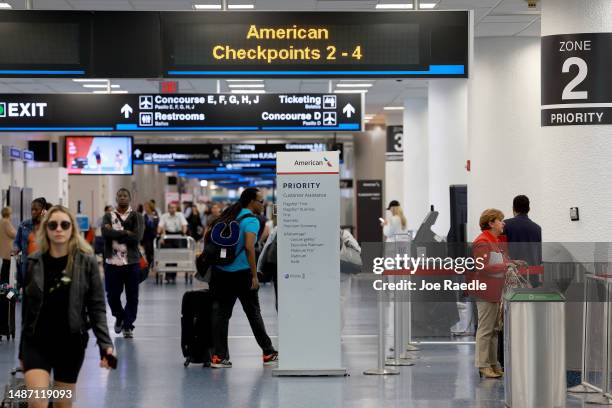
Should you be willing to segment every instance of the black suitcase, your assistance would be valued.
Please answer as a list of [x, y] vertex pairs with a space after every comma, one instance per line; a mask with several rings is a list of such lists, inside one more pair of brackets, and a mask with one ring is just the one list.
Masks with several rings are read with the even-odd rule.
[[15, 339], [15, 311], [17, 296], [11, 291], [0, 289], [0, 341], [4, 335], [9, 339]]
[[190, 363], [203, 364], [210, 367], [211, 354], [210, 352], [213, 345], [212, 330], [212, 299], [211, 294], [207, 291], [201, 290], [187, 291], [183, 296], [181, 310], [181, 347], [185, 360], [184, 364], [186, 368]]

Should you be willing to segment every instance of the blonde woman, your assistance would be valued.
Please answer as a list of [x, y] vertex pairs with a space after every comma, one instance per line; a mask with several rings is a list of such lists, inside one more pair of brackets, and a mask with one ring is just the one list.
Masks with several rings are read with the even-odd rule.
[[[104, 293], [96, 259], [91, 248], [80, 235], [74, 216], [64, 206], [51, 207], [42, 221], [36, 237], [39, 251], [29, 256], [25, 284], [24, 308], [20, 349], [20, 359], [24, 370], [27, 389], [47, 389], [50, 384], [50, 377], [52, 372], [54, 388], [63, 392], [65, 397], [73, 396], [79, 372], [83, 362], [88, 341], [88, 327], [92, 328], [100, 350], [101, 359], [100, 366], [104, 368], [116, 367], [116, 360], [106, 321]], [[47, 407], [49, 401], [39, 398], [29, 400], [29, 407]], [[54, 401], [54, 407], [72, 407], [71, 400], [65, 399], [60, 401]]]
[[[385, 242], [394, 242], [396, 241], [396, 236], [406, 234], [408, 233], [408, 229], [407, 220], [399, 203], [397, 200], [392, 200], [389, 204], [387, 210], [391, 212], [391, 216], [389, 220], [384, 220], [382, 223], [383, 229], [383, 233], [385, 237]], [[398, 240], [402, 241], [402, 239], [397, 239]]]
[[16, 231], [12, 224], [10, 219], [12, 212], [11, 207], [4, 207], [1, 212], [2, 217], [0, 221], [0, 255], [2, 259], [2, 263], [0, 275], [0, 285], [9, 283], [10, 279], [9, 274], [10, 274], [11, 254], [13, 247], [13, 242], [16, 236]]

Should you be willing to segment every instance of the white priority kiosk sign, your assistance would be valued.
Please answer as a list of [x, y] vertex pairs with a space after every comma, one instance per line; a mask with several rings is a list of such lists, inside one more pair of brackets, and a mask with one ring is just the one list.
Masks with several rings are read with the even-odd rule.
[[329, 376], [346, 375], [346, 369], [342, 367], [341, 352], [339, 232], [340, 226], [339, 151], [327, 152], [279, 152], [277, 156], [278, 238], [278, 289], [279, 367], [272, 373], [276, 376]]

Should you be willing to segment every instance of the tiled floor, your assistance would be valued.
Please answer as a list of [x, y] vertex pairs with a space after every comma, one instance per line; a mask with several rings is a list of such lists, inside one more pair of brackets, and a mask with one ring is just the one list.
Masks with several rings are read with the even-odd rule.
[[[116, 371], [108, 372], [98, 367], [98, 355], [92, 338], [79, 381], [76, 406], [89, 408], [158, 407], [225, 407], [232, 408], [259, 407], [315, 408], [356, 407], [421, 407], [444, 408], [475, 407], [482, 408], [503, 407], [503, 383], [498, 380], [480, 380], [473, 366], [473, 345], [425, 345], [414, 367], [400, 367], [401, 375], [385, 377], [363, 376], [363, 370], [376, 367], [375, 304], [360, 295], [366, 285], [354, 279], [352, 294], [348, 307], [343, 353], [350, 376], [342, 378], [333, 377], [313, 378], [279, 378], [271, 376], [271, 369], [261, 366], [261, 354], [242, 311], [238, 305], [230, 326], [230, 346], [234, 368], [222, 370], [205, 369], [200, 366], [184, 367], [180, 347], [180, 299], [186, 287], [179, 278], [177, 285], [159, 286], [150, 281], [142, 285], [139, 313], [134, 340], [115, 339], [119, 357], [119, 366]], [[260, 292], [264, 319], [270, 334], [275, 335], [277, 330], [272, 287], [266, 285]], [[6, 383], [10, 368], [15, 365], [16, 343], [3, 341], [0, 345], [0, 384]], [[569, 397], [567, 407], [583, 407], [581, 398]]]

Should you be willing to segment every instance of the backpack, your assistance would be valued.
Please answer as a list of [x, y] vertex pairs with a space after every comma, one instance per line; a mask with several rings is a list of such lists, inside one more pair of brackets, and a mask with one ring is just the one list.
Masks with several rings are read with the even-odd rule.
[[269, 282], [273, 280], [273, 276], [277, 274], [277, 235], [275, 234], [273, 239], [263, 252], [262, 267], [261, 266], [262, 271], [261, 282], [264, 283]]
[[240, 253], [244, 251], [244, 246], [239, 250], [237, 249], [240, 236], [240, 222], [247, 218], [257, 218], [252, 214], [246, 214], [234, 220], [227, 222], [216, 221], [210, 228], [205, 237], [204, 250], [197, 260], [196, 265], [199, 277], [204, 277], [209, 268], [214, 265], [219, 266], [223, 266], [228, 265], [234, 262]]

